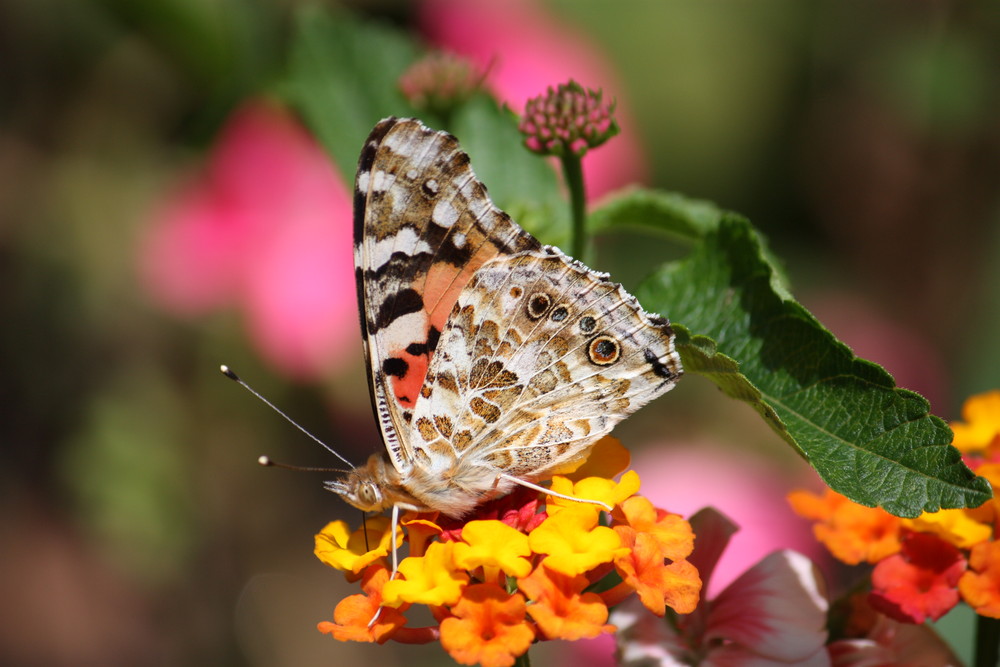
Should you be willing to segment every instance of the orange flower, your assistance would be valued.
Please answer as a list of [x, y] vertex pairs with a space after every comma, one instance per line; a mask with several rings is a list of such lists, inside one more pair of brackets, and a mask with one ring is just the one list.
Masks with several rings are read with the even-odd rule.
[[[614, 507], [610, 527], [598, 524], [603, 515], [598, 505], [567, 500], [524, 488], [483, 505], [471, 516], [455, 520], [433, 514], [407, 514], [400, 523], [411, 552], [400, 564], [397, 576], [389, 581], [385, 563], [390, 544], [389, 519], [368, 521], [369, 537], [374, 529], [379, 546], [366, 552], [363, 530], [350, 533], [344, 522], [332, 522], [317, 538], [316, 554], [326, 563], [356, 573], [367, 565], [364, 595], [349, 596], [337, 606], [333, 622], [321, 623], [320, 629], [341, 640], [425, 643], [438, 640], [458, 663], [510, 666], [536, 638], [574, 640], [615, 631], [608, 623], [609, 600], [617, 603], [638, 592], [646, 605], [662, 616], [667, 605], [684, 614], [694, 608], [700, 588], [699, 574], [685, 558], [692, 552], [693, 532], [686, 520], [654, 507], [648, 500], [634, 496], [641, 482], [634, 472], [626, 472], [619, 483], [610, 478], [627, 462], [627, 453], [612, 439], [607, 439], [598, 463], [588, 462], [583, 479], [560, 477], [553, 480], [553, 490], [580, 498], [595, 499]], [[439, 625], [409, 629], [402, 614], [411, 604], [426, 604]], [[592, 584], [601, 587], [603, 593], [585, 592]], [[522, 592], [507, 594], [516, 585]]]
[[638, 532], [648, 534], [655, 538], [660, 547], [664, 558], [675, 560], [686, 558], [691, 555], [694, 548], [694, 533], [689, 523], [679, 516], [657, 508], [645, 497], [635, 496], [624, 501], [614, 515], [616, 521], [629, 526]]
[[382, 644], [392, 637], [407, 622], [401, 612], [391, 608], [383, 608], [374, 624], [369, 627], [370, 622], [378, 611], [382, 601], [381, 589], [390, 576], [385, 565], [378, 564], [370, 567], [364, 573], [362, 579], [363, 594], [352, 595], [342, 600], [335, 609], [333, 623], [327, 621], [318, 623], [318, 631], [330, 634], [337, 639], [343, 641], [377, 642]]
[[972, 548], [969, 560], [969, 570], [964, 573], [958, 584], [960, 593], [965, 601], [974, 608], [977, 614], [994, 618], [1000, 618], [1000, 542], [992, 541], [979, 544]]
[[469, 585], [462, 592], [461, 599], [451, 608], [452, 616], [441, 621], [441, 643], [455, 661], [467, 665], [480, 664], [484, 667], [508, 667], [514, 664], [515, 658], [525, 653], [531, 645], [535, 635], [533, 628], [525, 622], [525, 599], [520, 593], [510, 595], [494, 583]]
[[[660, 544], [654, 535], [638, 532], [629, 526], [615, 526], [624, 546], [628, 547], [627, 552], [615, 559], [615, 565], [623, 579], [623, 583], [636, 591], [642, 604], [656, 615], [663, 617], [667, 604], [680, 613], [691, 613], [697, 605], [701, 589], [701, 582], [697, 569], [685, 560], [676, 560], [666, 564]], [[617, 597], [617, 591], [606, 598]]]
[[973, 468], [975, 473], [989, 480], [994, 490], [994, 497], [979, 507], [964, 510], [971, 518], [984, 524], [992, 525], [996, 533], [1000, 534], [1000, 499], [996, 496], [1000, 488], [1000, 462], [981, 463], [981, 464]]
[[433, 519], [435, 514], [413, 514], [403, 518], [400, 523], [406, 530], [410, 556], [420, 556], [424, 555], [428, 541], [433, 537], [442, 534], [442, 529]]
[[519, 580], [518, 585], [533, 603], [528, 608], [528, 612], [537, 624], [542, 633], [549, 639], [559, 639], [572, 640], [595, 637], [601, 634], [614, 631], [614, 626], [607, 625], [608, 609], [598, 594], [582, 592], [590, 583], [585, 575], [569, 576], [552, 570], [543, 564], [528, 576]]
[[880, 509], [864, 507], [827, 488], [823, 497], [806, 491], [796, 491], [789, 494], [788, 499], [794, 511], [805, 518], [820, 521], [814, 527], [814, 533], [817, 539], [827, 547], [834, 556], [843, 562], [852, 565], [862, 562], [875, 563], [890, 555], [899, 552], [901, 545], [900, 529], [902, 520]]

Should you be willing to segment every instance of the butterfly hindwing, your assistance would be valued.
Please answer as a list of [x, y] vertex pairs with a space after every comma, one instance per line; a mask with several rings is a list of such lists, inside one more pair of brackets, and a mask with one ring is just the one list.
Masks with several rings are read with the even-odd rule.
[[483, 266], [462, 292], [443, 335], [414, 415], [414, 455], [419, 465], [483, 468], [493, 480], [499, 472], [527, 480], [540, 479], [587, 454], [589, 446], [645, 403], [670, 389], [682, 373], [669, 325], [664, 319], [646, 313], [617, 283], [548, 247], [495, 259]]
[[411, 420], [428, 370], [454, 305], [477, 270], [492, 258], [540, 248], [540, 244], [494, 205], [472, 171], [468, 158], [451, 135], [430, 130], [415, 120], [389, 118], [379, 123], [372, 131], [361, 154], [355, 188], [355, 260], [362, 327], [373, 403], [391, 463], [400, 473], [411, 468], [413, 453], [410, 443]]

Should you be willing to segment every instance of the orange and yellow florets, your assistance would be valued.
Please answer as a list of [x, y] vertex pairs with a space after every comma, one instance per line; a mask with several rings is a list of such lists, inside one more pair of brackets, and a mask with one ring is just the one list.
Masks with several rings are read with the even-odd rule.
[[[613, 508], [608, 521], [600, 505], [570, 501], [524, 489], [487, 504], [466, 520], [456, 521], [432, 514], [409, 514], [402, 519], [397, 542], [408, 542], [409, 553], [390, 582], [390, 521], [383, 516], [367, 522], [367, 550], [364, 530], [351, 531], [343, 521], [330, 522], [316, 538], [316, 555], [325, 563], [346, 573], [350, 581], [361, 581], [362, 593], [345, 598], [336, 606], [333, 622], [321, 622], [318, 629], [343, 641], [439, 643], [458, 663], [509, 666], [536, 641], [556, 639], [577, 640], [615, 631], [607, 622], [610, 607], [635, 594], [651, 612], [663, 616], [668, 606], [680, 613], [690, 613], [698, 603], [701, 583], [697, 570], [686, 560], [693, 550], [694, 534], [689, 524], [679, 516], [658, 509], [639, 495], [639, 477], [631, 471], [614, 481], [628, 457], [618, 442], [606, 437], [583, 470], [552, 479], [552, 491], [577, 498], [599, 501]], [[428, 606], [438, 625], [409, 629], [405, 614], [414, 603]]]

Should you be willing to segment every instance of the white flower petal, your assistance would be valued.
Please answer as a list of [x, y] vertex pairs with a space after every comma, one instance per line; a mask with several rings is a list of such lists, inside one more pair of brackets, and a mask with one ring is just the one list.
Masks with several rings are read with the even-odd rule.
[[[745, 647], [761, 658], [769, 660], [758, 664], [813, 664], [814, 656], [821, 653], [825, 660], [814, 664], [829, 664], [824, 647], [827, 636], [825, 628], [828, 603], [822, 592], [823, 585], [819, 573], [808, 558], [794, 551], [786, 550], [771, 554], [738, 578], [712, 602], [705, 640], [720, 639]], [[716, 664], [738, 664], [732, 662]]]

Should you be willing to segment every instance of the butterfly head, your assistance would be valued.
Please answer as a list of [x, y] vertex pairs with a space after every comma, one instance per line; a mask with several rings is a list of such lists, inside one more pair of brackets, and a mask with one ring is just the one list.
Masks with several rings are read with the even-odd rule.
[[365, 465], [350, 470], [341, 479], [324, 482], [324, 488], [337, 494], [347, 503], [365, 512], [378, 512], [386, 510], [394, 505], [409, 506], [415, 503], [399, 486], [399, 476], [383, 454], [373, 454]]

